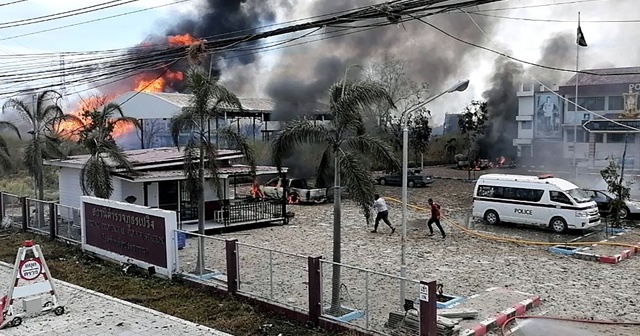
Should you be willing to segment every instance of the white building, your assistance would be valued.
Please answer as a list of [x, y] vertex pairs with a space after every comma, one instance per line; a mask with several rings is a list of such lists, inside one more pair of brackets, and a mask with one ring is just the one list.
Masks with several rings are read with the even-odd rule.
[[[109, 199], [113, 200], [177, 212], [179, 222], [187, 225], [197, 222], [197, 203], [191, 199], [185, 183], [186, 177], [183, 171], [184, 152], [175, 147], [134, 150], [124, 152], [134, 167], [136, 174], [130, 174], [113, 164], [110, 168], [114, 191]], [[211, 228], [223, 226], [283, 220], [286, 206], [284, 199], [274, 201], [249, 199], [240, 197], [234, 192], [236, 187], [231, 185], [234, 178], [249, 176], [251, 170], [249, 166], [231, 163], [235, 160], [240, 159], [244, 156], [237, 150], [219, 150], [217, 154], [218, 176], [222, 190], [218, 192], [212, 183], [205, 183], [205, 217]], [[79, 155], [65, 159], [45, 160], [44, 164], [59, 167], [59, 205], [71, 208], [80, 208], [80, 197], [84, 195], [81, 186], [81, 170], [88, 159], [89, 155]], [[256, 175], [268, 175], [279, 174], [277, 167], [257, 166]], [[234, 218], [234, 208], [241, 209], [241, 218]], [[286, 174], [287, 169], [282, 167], [282, 173]]]
[[[627, 163], [629, 168], [640, 168], [640, 148], [637, 144], [636, 131], [630, 128], [638, 128], [640, 121], [632, 111], [625, 112], [625, 106], [631, 110], [638, 102], [637, 94], [640, 90], [640, 67], [622, 68], [583, 70], [594, 74], [578, 74], [578, 104], [583, 107], [599, 115], [617, 121], [613, 123], [586, 111], [575, 112], [575, 105], [565, 102], [560, 96], [571, 101], [575, 100], [576, 76], [561, 86], [552, 88], [553, 92], [546, 91], [539, 85], [522, 85], [518, 91], [519, 103], [517, 120], [518, 124], [518, 137], [512, 141], [516, 147], [519, 159], [523, 162], [552, 165], [571, 164], [575, 153], [576, 161], [581, 165], [600, 167], [606, 164], [607, 157], [621, 158], [627, 140]], [[575, 148], [574, 147], [574, 128], [577, 128]]]

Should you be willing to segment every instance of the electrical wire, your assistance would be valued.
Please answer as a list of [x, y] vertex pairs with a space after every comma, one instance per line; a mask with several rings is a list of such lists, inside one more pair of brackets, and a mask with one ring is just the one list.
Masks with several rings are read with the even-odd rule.
[[193, 1], [194, 0], [177, 0], [170, 3], [165, 4], [141, 9], [133, 11], [118, 14], [99, 18], [56, 27], [46, 29], [22, 34], [5, 37], [0, 38], [0, 41], [10, 40], [23, 37], [64, 29], [97, 22], [106, 20], [125, 16], [139, 13], [170, 6], [182, 3]]
[[[565, 19], [566, 20], [558, 19], [543, 19], [520, 17], [513, 17], [497, 15], [489, 14], [482, 13], [469, 11], [468, 13], [474, 15], [488, 17], [503, 19], [511, 20], [524, 21], [536, 22], [559, 23], [576, 23], [575, 19], [571, 20]], [[585, 20], [581, 19], [581, 22], [586, 23], [639, 23], [640, 19], [618, 20]]]
[[587, 319], [565, 318], [558, 317], [540, 316], [515, 316], [510, 318], [505, 321], [501, 328], [502, 334], [504, 336], [508, 335], [507, 330], [507, 326], [512, 322], [517, 319], [537, 319], [553, 321], [559, 321], [580, 323], [589, 324], [609, 325], [613, 325], [640, 326], [640, 322], [634, 321], [625, 322], [613, 321], [593, 320]]
[[141, 0], [112, 0], [110, 1], [101, 3], [71, 10], [32, 18], [10, 21], [0, 23], [0, 29], [16, 27], [51, 21], [74, 16], [98, 11], [139, 1]]
[[16, 0], [14, 1], [0, 4], [0, 7], [5, 6], [16, 4], [28, 1], [29, 0]]
[[528, 5], [522, 6], [506, 7], [490, 9], [479, 10], [475, 10], [474, 13], [483, 12], [499, 11], [524, 9], [537, 8], [566, 5], [586, 3], [589, 2], [606, 1], [608, 0], [576, 0], [572, 1], [560, 2], [546, 3], [548, 4]]

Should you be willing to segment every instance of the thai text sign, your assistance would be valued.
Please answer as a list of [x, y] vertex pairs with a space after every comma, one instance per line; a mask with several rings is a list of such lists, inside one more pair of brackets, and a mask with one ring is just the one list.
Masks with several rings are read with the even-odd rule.
[[593, 132], [596, 133], [600, 132], [621, 133], [638, 133], [638, 129], [640, 128], [640, 120], [625, 120], [622, 119], [613, 121], [607, 120], [593, 120], [586, 122], [582, 127], [589, 132]]
[[90, 197], [82, 197], [82, 212], [83, 248], [117, 261], [134, 263], [142, 267], [154, 266], [159, 268], [156, 272], [170, 276], [174, 263], [174, 245], [173, 232], [176, 228], [175, 213], [157, 209], [152, 209], [135, 205]]

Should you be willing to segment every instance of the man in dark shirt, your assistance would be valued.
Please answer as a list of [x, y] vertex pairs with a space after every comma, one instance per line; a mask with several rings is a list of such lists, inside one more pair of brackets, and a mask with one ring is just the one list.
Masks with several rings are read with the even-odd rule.
[[446, 235], [441, 225], [440, 220], [440, 206], [436, 203], [430, 198], [428, 201], [429, 204], [431, 209], [431, 217], [428, 222], [429, 236], [433, 236], [434, 234], [432, 224], [435, 223], [438, 228], [439, 229], [443, 239], [447, 236]]

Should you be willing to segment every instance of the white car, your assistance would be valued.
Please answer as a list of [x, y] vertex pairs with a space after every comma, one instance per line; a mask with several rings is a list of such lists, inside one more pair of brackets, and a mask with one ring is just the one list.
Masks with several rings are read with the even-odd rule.
[[[612, 212], [612, 206], [611, 202], [617, 197], [608, 191], [604, 190], [585, 190], [592, 200], [596, 202], [598, 206], [600, 213], [608, 215]], [[625, 219], [631, 215], [636, 215], [640, 214], [640, 200], [625, 200], [625, 206], [620, 210], [619, 217]]]

